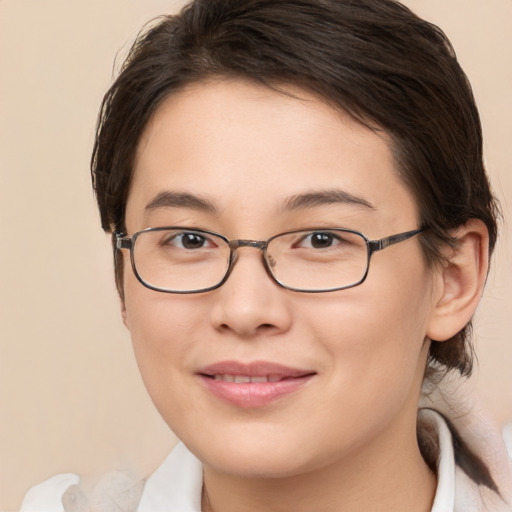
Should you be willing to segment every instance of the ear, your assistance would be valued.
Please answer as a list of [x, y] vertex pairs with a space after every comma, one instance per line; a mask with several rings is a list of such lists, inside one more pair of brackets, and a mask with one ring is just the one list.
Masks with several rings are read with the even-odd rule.
[[480, 219], [471, 219], [465, 224], [455, 230], [452, 234], [457, 240], [456, 248], [447, 247], [445, 254], [446, 260], [435, 269], [435, 299], [434, 308], [427, 329], [427, 335], [431, 340], [442, 341], [449, 339], [462, 329], [470, 321], [476, 310], [482, 295], [487, 275], [489, 255], [488, 249], [489, 239], [487, 228]]

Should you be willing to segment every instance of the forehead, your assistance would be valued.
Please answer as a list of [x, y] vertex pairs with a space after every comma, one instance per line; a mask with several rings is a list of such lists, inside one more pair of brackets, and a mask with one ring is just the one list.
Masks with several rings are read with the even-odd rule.
[[370, 130], [342, 112], [304, 90], [288, 87], [280, 92], [261, 85], [241, 80], [218, 80], [194, 84], [166, 99], [149, 122], [139, 143], [133, 180], [127, 207], [127, 220], [144, 212], [149, 201], [165, 191], [197, 195], [211, 201], [217, 212], [268, 212], [273, 216], [292, 197], [312, 191], [336, 190], [361, 199], [369, 204], [384, 217], [393, 216], [388, 203], [398, 203], [414, 212], [414, 202], [398, 176], [387, 136]]

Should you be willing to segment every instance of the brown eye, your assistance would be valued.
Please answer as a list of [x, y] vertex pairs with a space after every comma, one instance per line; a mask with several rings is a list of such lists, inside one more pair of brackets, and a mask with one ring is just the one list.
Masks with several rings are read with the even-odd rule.
[[324, 248], [329, 247], [333, 244], [334, 238], [333, 234], [325, 233], [314, 233], [311, 237], [311, 246], [314, 248]]
[[182, 246], [186, 249], [198, 249], [204, 247], [207, 239], [203, 236], [193, 233], [186, 233], [181, 235], [180, 234]]
[[328, 232], [312, 232], [304, 236], [297, 245], [297, 246], [301, 248], [318, 249], [326, 249], [338, 244], [340, 241], [339, 237], [332, 233]]
[[176, 233], [162, 241], [161, 245], [174, 247], [180, 249], [195, 250], [214, 247], [215, 245], [212, 240], [201, 234], [193, 232], [183, 232], [179, 233]]

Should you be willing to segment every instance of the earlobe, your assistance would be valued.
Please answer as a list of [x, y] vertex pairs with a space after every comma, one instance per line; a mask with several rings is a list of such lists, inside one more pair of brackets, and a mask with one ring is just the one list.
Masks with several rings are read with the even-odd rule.
[[436, 271], [435, 302], [431, 318], [428, 325], [427, 335], [431, 340], [444, 341], [449, 339], [462, 329], [471, 319], [479, 303], [484, 287], [487, 275], [489, 254], [488, 249], [489, 238], [487, 229], [484, 223], [477, 219], [472, 219], [454, 231], [453, 235], [457, 240], [457, 246], [447, 248], [446, 259]]

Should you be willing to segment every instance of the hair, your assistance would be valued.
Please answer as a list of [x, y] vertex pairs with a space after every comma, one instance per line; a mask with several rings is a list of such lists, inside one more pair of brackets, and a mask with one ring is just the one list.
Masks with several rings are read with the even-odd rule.
[[[491, 254], [496, 243], [498, 210], [483, 164], [481, 124], [470, 85], [445, 34], [436, 26], [422, 19], [395, 0], [194, 0], [177, 15], [158, 18], [137, 37], [115, 81], [104, 97], [99, 117], [91, 164], [92, 176], [103, 228], [108, 232], [125, 232], [124, 219], [139, 139], [148, 122], [165, 98], [190, 84], [213, 78], [238, 78], [256, 81], [278, 90], [281, 85], [292, 84], [317, 95], [335, 108], [341, 109], [372, 130], [387, 133], [399, 175], [417, 201], [421, 226], [428, 228], [419, 237], [428, 265], [442, 264], [442, 248], [456, 243], [452, 231], [473, 218], [482, 220], [489, 232], [489, 249]], [[471, 375], [474, 352], [469, 337], [471, 328], [470, 324], [446, 342], [432, 340], [429, 356], [429, 369], [457, 370], [463, 375]], [[116, 258], [116, 280], [122, 298], [122, 258]], [[493, 487], [485, 474], [479, 482]]]

